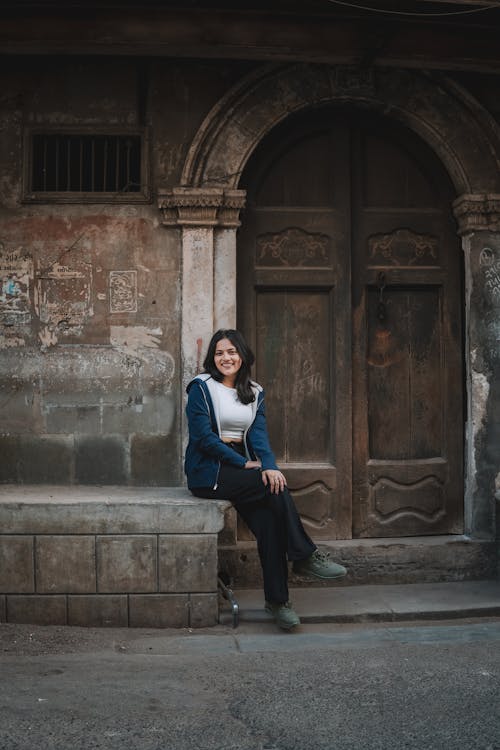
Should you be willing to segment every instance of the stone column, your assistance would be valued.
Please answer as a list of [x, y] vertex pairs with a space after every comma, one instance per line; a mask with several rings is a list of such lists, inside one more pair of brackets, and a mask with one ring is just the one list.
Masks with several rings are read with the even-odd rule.
[[218, 225], [215, 229], [214, 246], [214, 329], [225, 328], [235, 328], [236, 324], [236, 235], [237, 229], [240, 225], [239, 213], [245, 202], [245, 191], [237, 190], [225, 190], [223, 205], [219, 210], [219, 218]]
[[182, 249], [181, 278], [181, 324], [180, 328], [182, 384], [183, 389], [192, 377], [200, 370], [203, 352], [207, 345], [213, 330], [214, 319], [213, 304], [213, 270], [214, 244], [213, 229], [217, 222], [217, 212], [223, 201], [223, 189], [205, 189], [176, 188], [159, 196], [159, 206], [163, 214], [163, 225], [181, 227]]
[[465, 519], [465, 531], [472, 536], [492, 539], [495, 535], [495, 492], [500, 486], [500, 242], [500, 194], [474, 194], [460, 196], [454, 203], [454, 209], [463, 243], [465, 272], [466, 333], [465, 345], [467, 392]]
[[[245, 199], [245, 191], [216, 188], [196, 188], [178, 187], [159, 194], [159, 207], [162, 213], [164, 226], [181, 228], [182, 246], [181, 297], [181, 385], [183, 394], [187, 383], [201, 370], [205, 352], [212, 334], [219, 327], [234, 327], [236, 316], [236, 231], [239, 224], [238, 216]], [[186, 439], [186, 425], [183, 423], [183, 435]]]

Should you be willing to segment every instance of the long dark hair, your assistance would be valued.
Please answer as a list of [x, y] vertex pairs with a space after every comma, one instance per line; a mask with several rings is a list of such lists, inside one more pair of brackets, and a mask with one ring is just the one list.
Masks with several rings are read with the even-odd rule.
[[255, 395], [251, 387], [250, 371], [255, 359], [254, 355], [240, 332], [234, 329], [219, 329], [212, 337], [208, 347], [206, 356], [203, 363], [204, 370], [220, 383], [223, 379], [223, 375], [220, 373], [215, 364], [215, 353], [218, 343], [223, 339], [228, 339], [233, 345], [237, 351], [242, 361], [242, 363], [236, 377], [235, 384], [239, 400], [244, 404], [249, 404], [255, 400]]

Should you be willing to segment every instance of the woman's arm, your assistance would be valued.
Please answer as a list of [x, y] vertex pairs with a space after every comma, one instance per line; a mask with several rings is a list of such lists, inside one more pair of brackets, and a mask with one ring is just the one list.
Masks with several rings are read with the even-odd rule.
[[262, 480], [265, 486], [269, 485], [269, 489], [271, 493], [276, 494], [282, 492], [287, 484], [286, 478], [277, 467], [275, 458], [271, 448], [268, 434], [263, 393], [261, 393], [258, 407], [256, 417], [252, 426], [250, 438], [253, 450], [260, 459], [262, 464]]
[[248, 460], [227, 446], [213, 430], [210, 415], [207, 397], [200, 384], [194, 382], [189, 389], [186, 410], [190, 438], [200, 451], [206, 453], [220, 461], [238, 466], [244, 467]]

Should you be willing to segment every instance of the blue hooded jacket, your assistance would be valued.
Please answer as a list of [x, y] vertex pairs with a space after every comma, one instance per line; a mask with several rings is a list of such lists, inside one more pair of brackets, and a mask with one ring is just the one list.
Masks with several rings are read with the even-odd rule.
[[186, 408], [189, 432], [189, 441], [186, 451], [184, 467], [189, 488], [208, 487], [216, 489], [221, 464], [226, 463], [243, 468], [247, 460], [261, 460], [262, 469], [277, 469], [276, 461], [270, 446], [266, 422], [264, 403], [264, 392], [261, 386], [252, 382], [255, 399], [252, 404], [253, 420], [244, 435], [244, 445], [247, 458], [240, 455], [223, 442], [220, 435], [219, 409], [216, 382], [210, 374], [200, 374], [187, 385], [188, 400]]

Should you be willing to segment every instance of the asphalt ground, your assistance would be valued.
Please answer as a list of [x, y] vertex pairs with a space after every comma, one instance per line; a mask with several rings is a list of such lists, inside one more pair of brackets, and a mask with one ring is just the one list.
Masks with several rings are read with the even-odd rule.
[[105, 749], [178, 750], [370, 750], [407, 748], [425, 750], [500, 749], [500, 617], [462, 620], [389, 624], [305, 624], [292, 633], [279, 632], [273, 623], [244, 623], [236, 630], [222, 626], [203, 631], [100, 629], [0, 625], [0, 750]]

